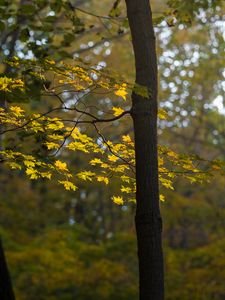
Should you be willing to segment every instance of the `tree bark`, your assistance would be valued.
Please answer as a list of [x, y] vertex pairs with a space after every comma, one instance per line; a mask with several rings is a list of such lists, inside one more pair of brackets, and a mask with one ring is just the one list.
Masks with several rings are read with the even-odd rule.
[[[12, 285], [11, 282], [10, 276], [7, 265], [6, 258], [5, 259], [3, 244], [1, 240], [1, 235], [0, 237], [0, 299], [3, 300], [15, 300], [15, 298]], [[0, 99], [0, 107], [4, 108], [6, 107], [6, 103]], [[2, 135], [0, 135], [0, 151], [4, 149], [2, 145]], [[3, 125], [0, 125], [0, 130], [2, 130]], [[0, 183], [0, 191], [1, 189], [2, 183]], [[2, 159], [1, 155], [0, 157], [0, 161]], [[2, 171], [0, 167], [0, 169], [0, 174]], [[0, 164], [2, 163], [1, 161]]]
[[11, 282], [9, 272], [7, 266], [6, 259], [4, 253], [2, 243], [0, 238], [0, 299], [3, 300], [15, 300], [15, 298]]
[[162, 223], [159, 204], [158, 169], [157, 136], [157, 59], [155, 45], [155, 38], [153, 26], [151, 8], [148, 0], [126, 0], [128, 18], [131, 32], [135, 58], [136, 72], [136, 83], [147, 88], [149, 92], [149, 96], [145, 98], [134, 92], [132, 94], [132, 115], [134, 126], [136, 165], [136, 213], [135, 220], [137, 239], [139, 266], [139, 274], [140, 300], [160, 300], [164, 299], [164, 282], [163, 259], [161, 236], [162, 228]]

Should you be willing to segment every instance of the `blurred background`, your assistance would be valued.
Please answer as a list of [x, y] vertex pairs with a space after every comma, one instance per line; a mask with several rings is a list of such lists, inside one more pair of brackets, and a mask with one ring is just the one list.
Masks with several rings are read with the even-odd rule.
[[[0, 177], [0, 230], [15, 291], [18, 300], [97, 300], [138, 300], [138, 271], [134, 222], [134, 205], [128, 204], [118, 206], [112, 202], [111, 196], [117, 193], [118, 187], [116, 180], [110, 188], [96, 183], [82, 182], [77, 192], [67, 192], [53, 182], [43, 180], [29, 181], [21, 171], [13, 172], [1, 166]], [[177, 1], [151, 0], [156, 33], [160, 83], [159, 94], [159, 106], [168, 111], [168, 119], [159, 121], [159, 143], [181, 153], [194, 153], [209, 160], [225, 158], [225, 108], [224, 104], [225, 86], [225, 32], [224, 1], [196, 0]], [[15, 55], [21, 58], [37, 58], [50, 57], [58, 61], [80, 57], [89, 63], [97, 64], [101, 68], [108, 68], [114, 70], [128, 80], [134, 80], [134, 62], [124, 4], [122, 1], [117, 9], [112, 10], [112, 1], [106, 0], [48, 1], [44, 0], [30, 1], [16, 1], [0, 1], [1, 29], [0, 66], [1, 76], [13, 74], [11, 69], [4, 63], [4, 59], [11, 58]], [[163, 191], [166, 199], [161, 205], [164, 225], [163, 236], [166, 282], [166, 300], [225, 300], [225, 178], [217, 174], [211, 181], [201, 185], [188, 182], [182, 178], [177, 178], [174, 183], [174, 190]], [[89, 101], [99, 108], [98, 114], [114, 105], [116, 100], [119, 105], [131, 106], [119, 99], [102, 95], [91, 95]], [[132, 134], [132, 125], [130, 121], [116, 122], [103, 130], [112, 139], [116, 139], [123, 134]], [[31, 86], [37, 93], [37, 99], [29, 103], [29, 110], [33, 110], [38, 106], [49, 106], [48, 102], [39, 95], [37, 83], [32, 82]], [[82, 169], [86, 167], [83, 158], [76, 153], [66, 158], [71, 168]], [[70, 101], [70, 93], [66, 98]]]

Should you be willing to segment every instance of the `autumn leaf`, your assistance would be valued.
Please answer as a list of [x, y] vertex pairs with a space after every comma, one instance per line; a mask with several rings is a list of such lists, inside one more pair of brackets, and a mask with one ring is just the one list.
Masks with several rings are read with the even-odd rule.
[[126, 99], [126, 95], [128, 94], [126, 90], [127, 85], [124, 83], [121, 85], [115, 85], [115, 89], [116, 88], [118, 89], [114, 92], [115, 94], [116, 95], [123, 98], [125, 101]]
[[22, 117], [24, 114], [24, 110], [17, 106], [10, 106], [10, 108], [9, 108], [12, 113], [17, 117]]
[[108, 159], [109, 161], [114, 162], [118, 161], [119, 158], [117, 156], [113, 155], [108, 155]]
[[35, 162], [28, 160], [24, 160], [24, 162], [23, 162], [25, 166], [29, 168], [30, 167], [35, 167]]
[[161, 194], [160, 195], [160, 201], [164, 202], [165, 200], [165, 196]]
[[112, 199], [115, 204], [119, 205], [123, 205], [124, 201], [122, 197], [118, 196], [113, 196]]
[[112, 107], [113, 112], [114, 111], [113, 115], [114, 113], [114, 116], [118, 116], [122, 114], [124, 111], [122, 108], [118, 107]]
[[65, 180], [67, 181], [58, 181], [59, 183], [63, 185], [66, 190], [71, 190], [75, 191], [77, 188], [72, 182]]
[[38, 179], [39, 178], [37, 170], [36, 170], [33, 168], [28, 168], [26, 169], [26, 173], [30, 178], [31, 179]]
[[107, 185], [109, 183], [109, 179], [107, 177], [101, 176], [97, 176], [97, 181], [99, 182], [103, 182]]
[[58, 149], [59, 145], [53, 142], [46, 142], [45, 145], [46, 145], [48, 150], [57, 149]]
[[90, 171], [84, 171], [79, 173], [78, 172], [77, 177], [85, 181], [92, 181], [93, 177], [93, 176], [96, 174]]
[[66, 163], [59, 160], [56, 160], [54, 164], [57, 169], [61, 171], [68, 171], [67, 164]]
[[126, 186], [127, 187], [123, 186], [121, 188], [121, 192], [126, 193], [131, 193], [132, 191], [132, 189], [130, 187]]
[[8, 92], [12, 92], [17, 89], [22, 90], [24, 89], [24, 82], [20, 79], [15, 79], [9, 78], [5, 76], [4, 77], [0, 77], [0, 91]]
[[123, 135], [122, 138], [123, 142], [130, 143], [132, 142], [131, 137], [128, 135]]
[[102, 162], [99, 158], [95, 158], [91, 160], [90, 163], [90, 164], [94, 166], [100, 164], [102, 164]]
[[13, 162], [9, 162], [7, 163], [10, 168], [12, 169], [16, 169], [21, 170], [22, 169], [21, 165], [17, 164], [19, 163]]
[[165, 110], [160, 108], [158, 111], [158, 115], [159, 119], [166, 120], [168, 118], [168, 114]]

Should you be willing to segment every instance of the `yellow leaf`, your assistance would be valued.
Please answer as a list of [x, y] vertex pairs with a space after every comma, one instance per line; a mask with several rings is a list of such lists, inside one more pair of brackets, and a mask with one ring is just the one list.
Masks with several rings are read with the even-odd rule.
[[26, 167], [35, 167], [35, 162], [27, 160], [23, 160], [25, 161], [23, 162]]
[[38, 177], [38, 173], [37, 170], [36, 170], [32, 168], [28, 168], [26, 169], [26, 173], [29, 177], [30, 175], [30, 179], [38, 179], [39, 175]]
[[31, 124], [31, 130], [37, 133], [38, 132], [44, 132], [45, 131], [42, 125], [42, 124], [37, 121], [32, 121]]
[[125, 101], [126, 99], [126, 95], [128, 94], [126, 90], [126, 86], [127, 86], [124, 82], [121, 86], [117, 85], [115, 85], [115, 88], [119, 88], [115, 91], [115, 95], [122, 97]]
[[109, 183], [109, 179], [106, 177], [102, 176], [98, 176], [97, 179], [98, 182], [103, 182], [107, 185]]
[[64, 136], [63, 135], [55, 134], [50, 134], [52, 135], [48, 135], [49, 140], [50, 139], [57, 140], [63, 140], [64, 138]]
[[168, 113], [163, 109], [159, 109], [158, 112], [158, 117], [161, 119], [166, 120], [168, 117]]
[[122, 138], [123, 142], [130, 143], [132, 142], [131, 137], [128, 135], [123, 135]]
[[45, 59], [45, 62], [52, 65], [55, 65], [55, 61], [54, 61], [50, 59]]
[[68, 181], [58, 181], [59, 183], [63, 185], [66, 190], [74, 190], [74, 192], [77, 188], [72, 182]]
[[98, 164], [102, 164], [102, 161], [100, 159], [96, 158], [95, 158], [91, 160], [90, 163], [90, 164], [94, 166]]
[[50, 129], [57, 131], [63, 128], [64, 128], [64, 126], [63, 122], [59, 121], [57, 118], [53, 118], [48, 120], [49, 122], [49, 124], [47, 124], [47, 128]]
[[101, 168], [105, 168], [105, 169], [109, 168], [109, 165], [105, 163], [102, 163], [101, 166]]
[[53, 142], [46, 142], [45, 145], [46, 145], [48, 150], [57, 149], [59, 148], [59, 145]]
[[166, 154], [170, 157], [176, 159], [180, 158], [178, 156], [178, 154], [171, 150], [168, 150]]
[[16, 117], [22, 117], [24, 114], [24, 110], [17, 106], [12, 106], [11, 105], [10, 110]]
[[126, 193], [131, 193], [132, 191], [133, 190], [129, 187], [122, 186], [121, 188], [121, 192]]
[[67, 148], [73, 151], [74, 151], [78, 150], [83, 152], [85, 153], [89, 153], [89, 151], [86, 146], [87, 145], [80, 142], [72, 142], [70, 143], [65, 147]]
[[125, 175], [123, 175], [122, 177], [121, 175], [121, 179], [124, 183], [125, 182], [129, 184], [131, 180], [131, 178]]
[[123, 205], [124, 202], [122, 197], [118, 196], [113, 196], [112, 199], [115, 204], [119, 205]]
[[121, 89], [119, 91], [118, 89], [115, 93], [116, 95], [122, 97], [125, 101], [126, 99], [127, 92], [125, 90]]
[[54, 163], [56, 168], [61, 171], [68, 171], [67, 164], [64, 162], [59, 161], [61, 160], [56, 160], [58, 161], [54, 161], [56, 162]]
[[118, 107], [112, 107], [113, 112], [114, 111], [113, 115], [114, 113], [114, 116], [118, 116], [122, 114], [124, 111], [122, 108]]
[[9, 162], [8, 164], [11, 169], [17, 169], [21, 170], [22, 167], [17, 163], [13, 162]]
[[41, 177], [51, 179], [52, 175], [50, 172], [42, 172], [40, 173]]
[[19, 79], [15, 79], [9, 78], [5, 76], [6, 77], [0, 77], [0, 90], [1, 90], [5, 92], [11, 92], [16, 89], [18, 89], [23, 90], [24, 88], [24, 83], [23, 81]]
[[77, 176], [81, 179], [85, 181], [90, 180], [88, 181], [92, 181], [92, 179], [95, 174], [96, 173], [94, 173], [90, 171], [84, 171], [77, 174]]
[[172, 181], [168, 179], [164, 178], [160, 178], [160, 181], [162, 185], [166, 188], [173, 190], [174, 190], [174, 187], [172, 185]]
[[108, 160], [112, 162], [116, 162], [119, 158], [117, 156], [113, 155], [108, 155]]
[[165, 196], [161, 194], [160, 195], [160, 201], [164, 202], [165, 200]]

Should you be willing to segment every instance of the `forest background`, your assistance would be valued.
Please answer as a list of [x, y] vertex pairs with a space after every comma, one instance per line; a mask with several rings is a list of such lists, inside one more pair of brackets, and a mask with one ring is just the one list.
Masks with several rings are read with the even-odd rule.
[[[0, 205], [0, 230], [17, 299], [42, 300], [48, 299], [77, 300], [90, 299], [121, 300], [138, 298], [138, 276], [135, 234], [133, 222], [134, 206], [133, 202], [126, 202], [116, 205], [112, 200], [113, 195], [118, 195], [118, 179], [112, 177], [110, 187], [99, 182], [82, 181], [77, 191], [67, 191], [52, 180], [43, 179], [32, 181], [25, 176], [23, 171], [13, 171], [1, 166], [0, 181], [1, 188]], [[224, 49], [225, 41], [224, 1], [152, 1], [156, 32], [160, 82], [159, 97], [159, 104], [167, 113], [166, 119], [159, 120], [159, 143], [181, 153], [194, 153], [208, 160], [224, 159], [225, 123], [224, 93], [225, 89]], [[3, 60], [12, 59], [14, 55], [22, 59], [35, 57], [39, 59], [69, 60], [72, 56], [103, 69], [116, 71], [129, 81], [133, 81], [134, 73], [132, 48], [123, 3], [113, 10], [111, 1], [71, 1], [69, 6], [63, 1], [37, 1], [33, 3], [22, 1], [0, 1], [2, 19], [0, 27], [2, 32], [1, 47], [1, 77], [13, 71]], [[161, 204], [164, 226], [163, 230], [166, 277], [166, 300], [199, 300], [224, 299], [225, 263], [224, 249], [225, 245], [225, 198], [224, 194], [225, 178], [217, 173], [211, 180], [200, 185], [193, 180], [192, 184], [181, 176], [177, 177], [170, 189], [161, 190], [166, 199]], [[98, 107], [98, 114], [116, 107], [129, 108], [129, 102], [115, 95], [104, 95], [87, 95], [87, 101]], [[104, 127], [104, 134], [115, 140], [122, 136], [132, 135], [131, 125], [126, 119]], [[52, 104], [39, 94], [38, 82], [31, 82], [31, 89], [36, 91], [36, 99], [24, 104], [32, 112], [40, 105], [49, 109]], [[75, 153], [66, 157], [67, 163], [71, 168], [82, 170], [86, 168], [86, 162], [81, 154]], [[66, 101], [71, 101], [71, 95], [67, 94]], [[21, 141], [26, 138], [21, 136]]]

